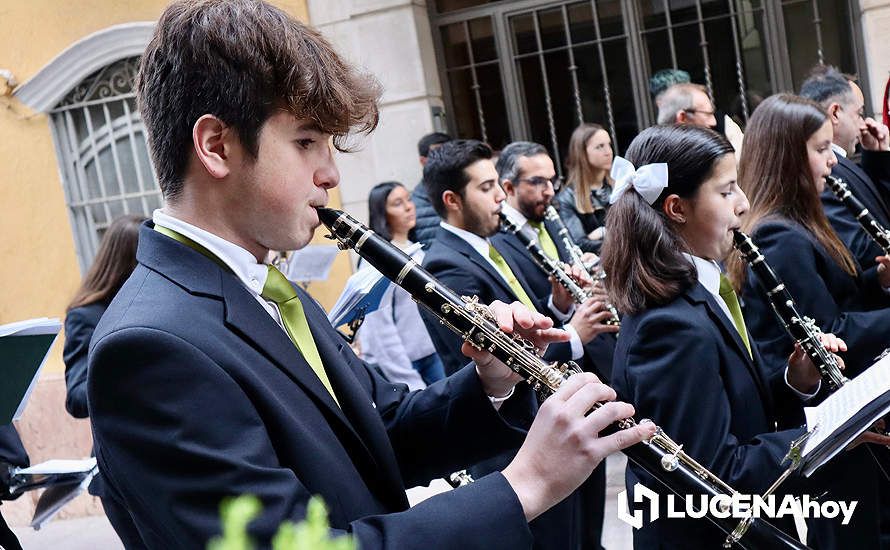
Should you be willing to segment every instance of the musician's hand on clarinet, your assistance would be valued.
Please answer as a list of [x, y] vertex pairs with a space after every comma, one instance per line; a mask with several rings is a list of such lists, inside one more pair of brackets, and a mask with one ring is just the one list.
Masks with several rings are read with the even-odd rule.
[[879, 283], [883, 289], [890, 288], [890, 264], [890, 256], [885, 255], [876, 257], [875, 260], [878, 265], [877, 272]]
[[598, 335], [602, 333], [615, 333], [619, 331], [620, 327], [606, 324], [606, 321], [611, 318], [611, 314], [605, 307], [605, 300], [598, 300], [594, 298], [590, 298], [583, 303], [577, 306], [574, 314], [569, 323], [576, 331], [582, 343], [586, 344]]
[[552, 276], [548, 278], [551, 284], [551, 295], [553, 306], [563, 314], [567, 314], [574, 303], [574, 299], [570, 292]]
[[[788, 361], [788, 383], [802, 393], [811, 393], [817, 388], [821, 378], [820, 372], [804, 351], [799, 344], [795, 344], [794, 350]], [[834, 354], [847, 351], [847, 345], [842, 339], [831, 333], [825, 333], [819, 335], [823, 346], [828, 352]], [[841, 369], [845, 368], [843, 360], [837, 356], [838, 365]]]
[[[550, 318], [530, 310], [518, 302], [507, 304], [496, 300], [489, 307], [499, 328], [506, 333], [515, 332], [532, 343], [541, 350], [551, 343], [569, 340], [569, 334], [561, 329], [553, 328], [553, 323]], [[477, 372], [487, 395], [495, 397], [506, 395], [522, 378], [487, 351], [477, 349], [465, 341], [460, 351], [476, 363]]]
[[[573, 375], [549, 398], [542, 404], [523, 444], [514, 459], [502, 472], [517, 494], [527, 519], [531, 520], [566, 497], [591, 475], [592, 471], [606, 456], [650, 437], [655, 433], [655, 425], [649, 421], [631, 428], [601, 438], [598, 433], [617, 420], [631, 417], [635, 412], [631, 405], [616, 401], [615, 391], [602, 384], [594, 374], [585, 372]], [[609, 402], [590, 413], [597, 402]]]
[[595, 266], [599, 264], [600, 260], [599, 256], [592, 252], [584, 252], [581, 257], [581, 261], [586, 265], [591, 266]]
[[568, 275], [582, 288], [587, 289], [591, 288], [595, 282], [590, 276], [589, 272], [581, 266], [564, 264], [565, 270]]

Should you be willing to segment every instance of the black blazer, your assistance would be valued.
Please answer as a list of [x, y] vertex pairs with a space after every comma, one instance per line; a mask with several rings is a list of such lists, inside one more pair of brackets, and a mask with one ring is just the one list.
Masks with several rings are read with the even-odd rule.
[[65, 320], [65, 339], [63, 351], [63, 359], [66, 366], [65, 375], [67, 393], [65, 405], [68, 412], [76, 418], [85, 418], [89, 416], [87, 405], [87, 363], [89, 345], [94, 331], [108, 304], [101, 302], [97, 302], [71, 309], [67, 314]]
[[0, 426], [0, 462], [13, 466], [26, 467], [30, 464], [28, 455], [16, 430], [12, 424]]
[[[838, 164], [833, 167], [832, 175], [845, 181], [853, 195], [857, 197], [883, 227], [890, 227], [890, 211], [881, 190], [890, 184], [890, 152], [881, 152], [863, 151], [863, 167], [868, 168], [868, 172], [849, 159], [838, 156]], [[881, 248], [874, 242], [860, 225], [853, 214], [849, 212], [840, 199], [839, 200], [826, 185], [821, 197], [824, 210], [835, 231], [863, 268], [867, 270], [875, 267], [874, 257], [885, 254]]]
[[[834, 333], [846, 342], [848, 350], [844, 355], [847, 376], [853, 376], [872, 364], [875, 357], [890, 345], [890, 313], [888, 297], [880, 288], [874, 268], [853, 278], [839, 267], [807, 229], [791, 220], [781, 218], [764, 221], [752, 232], [752, 238], [794, 299], [801, 314], [813, 318], [822, 331]], [[742, 293], [744, 314], [748, 328], [763, 350], [769, 365], [782, 365], [793, 349], [793, 343], [771, 309], [752, 271], [748, 268], [746, 280]]]
[[338, 406], [280, 327], [235, 276], [201, 254], [153, 230], [150, 222], [141, 228], [136, 269], [111, 304], [96, 329], [89, 354], [88, 395], [97, 457], [110, 494], [128, 509], [147, 548], [197, 548], [219, 532], [219, 502], [228, 495], [255, 494], [263, 501], [263, 514], [251, 524], [251, 532], [265, 545], [283, 519], [302, 520], [309, 495], [322, 495], [334, 530], [351, 530], [363, 548], [529, 547], [530, 533], [514, 491], [500, 474], [490, 475], [465, 488], [431, 498], [422, 505], [409, 509], [404, 487], [422, 483], [519, 444], [525, 432], [510, 427], [489, 403], [472, 366], [419, 392], [409, 393], [405, 386], [388, 383], [359, 360], [330, 325], [323, 310], [300, 289], [296, 288], [319, 352], [342, 408]]
[[[651, 418], [690, 455], [734, 488], [746, 494], [761, 494], [783, 471], [781, 464], [791, 441], [804, 433], [802, 428], [775, 431], [776, 421], [783, 427], [800, 425], [802, 418], [799, 398], [784, 384], [782, 369], [765, 369], [756, 345], [752, 345], [753, 360], [748, 354], [732, 322], [725, 316], [713, 297], [699, 282], [666, 305], [623, 317], [621, 335], [616, 345], [612, 383], [620, 398], [634, 405], [637, 418]], [[647, 523], [635, 535], [635, 548], [718, 548], [726, 536], [706, 520], [666, 519], [664, 512], [657, 522]], [[669, 491], [631, 463], [625, 476], [629, 494], [637, 481], [664, 495]]]
[[[459, 294], [478, 297], [481, 304], [488, 304], [496, 300], [509, 303], [518, 299], [499, 273], [465, 241], [450, 231], [439, 227], [435, 238], [423, 261], [423, 267], [444, 284]], [[442, 359], [446, 374], [455, 372], [467, 364], [468, 360], [460, 351], [462, 340], [424, 308], [420, 310], [437, 351]], [[502, 250], [498, 249], [539, 312], [548, 313], [547, 300], [550, 291], [542, 298], [536, 293], [526, 277], [525, 271], [513, 256], [509, 257]], [[571, 348], [568, 342], [549, 345], [546, 357], [556, 360], [570, 360]], [[522, 261], [531, 262], [530, 257]]]
[[[516, 265], [529, 285], [536, 299], [546, 303], [551, 293], [552, 288], [547, 274], [531, 260], [529, 253], [518, 237], [502, 230], [491, 238], [493, 244], [511, 265]], [[601, 334], [583, 346], [585, 353], [582, 361], [582, 367], [589, 371], [595, 372], [602, 379], [607, 382], [611, 377], [611, 369], [616, 337], [612, 334]], [[557, 247], [559, 260], [566, 263], [571, 263], [571, 257], [558, 233], [558, 229], [550, 221], [545, 221], [545, 227]], [[550, 311], [543, 311], [549, 315]]]

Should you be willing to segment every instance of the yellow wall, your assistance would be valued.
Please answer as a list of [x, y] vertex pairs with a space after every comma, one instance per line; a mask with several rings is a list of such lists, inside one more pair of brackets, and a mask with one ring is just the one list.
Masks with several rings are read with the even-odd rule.
[[[0, 324], [41, 316], [63, 318], [66, 306], [77, 287], [81, 276], [74, 249], [74, 242], [61, 182], [58, 162], [46, 115], [34, 113], [12, 96], [2, 96], [0, 100], [0, 278]], [[0, 69], [10, 70], [19, 83], [27, 81], [52, 59], [75, 42], [95, 32], [120, 23], [156, 20], [167, 3], [163, 0], [82, 0], [75, 2], [60, 2], [56, 0], [30, 0], [15, 2], [3, 2], [0, 15], [5, 30], [0, 35]], [[309, 286], [311, 291], [327, 308], [332, 305], [350, 272], [348, 260], [343, 252], [336, 263], [329, 281]], [[309, 19], [305, 0], [280, 0], [272, 2], [304, 21]], [[61, 372], [64, 368], [61, 359], [61, 344], [56, 344], [46, 372]], [[339, 196], [334, 195], [333, 202], [339, 205]]]

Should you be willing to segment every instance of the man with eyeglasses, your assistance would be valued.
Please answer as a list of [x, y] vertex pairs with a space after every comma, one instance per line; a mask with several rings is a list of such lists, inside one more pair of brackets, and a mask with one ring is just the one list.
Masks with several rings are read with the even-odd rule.
[[714, 129], [717, 125], [717, 120], [715, 116], [715, 109], [705, 87], [698, 84], [685, 83], [672, 85], [661, 96], [657, 119], [658, 124], [686, 124]]
[[[554, 260], [570, 264], [571, 257], [558, 233], [558, 229], [545, 220], [545, 213], [559, 185], [553, 162], [546, 149], [540, 144], [529, 142], [513, 142], [502, 150], [496, 165], [499, 181], [507, 197], [501, 207], [504, 215]], [[578, 360], [585, 354], [582, 347], [601, 334], [617, 332], [617, 327], [603, 324], [611, 316], [604, 306], [607, 298], [604, 292], [597, 293], [594, 298], [573, 307], [570, 299], [566, 304], [562, 299], [564, 290], [551, 280], [545, 272], [533, 263], [528, 251], [517, 236], [505, 231], [501, 231], [491, 237], [492, 244], [508, 261], [515, 264], [536, 299], [545, 302], [549, 299], [553, 305], [548, 313], [557, 322], [571, 320], [567, 323], [578, 337], [572, 358]], [[597, 369], [599, 376], [607, 379], [612, 361], [610, 355]]]
[[[459, 139], [447, 142], [430, 152], [423, 174], [431, 202], [442, 220], [422, 265], [440, 281], [461, 295], [477, 297], [481, 304], [499, 300], [506, 303], [521, 302], [528, 307], [559, 322], [570, 317], [573, 308], [570, 295], [562, 289], [554, 287], [551, 295], [539, 297], [530, 286], [521, 263], [503, 255], [503, 250], [496, 247], [490, 238], [498, 232], [500, 224], [499, 213], [504, 204], [505, 194], [498, 182], [498, 174], [493, 163], [491, 147], [479, 141]], [[559, 550], [579, 547], [577, 497], [571, 496], [529, 524], [535, 543], [533, 548]], [[462, 368], [469, 362], [461, 353], [461, 339], [445, 326], [434, 316], [422, 310], [421, 314], [448, 375]], [[566, 326], [572, 341], [555, 343], [547, 347], [544, 357], [548, 360], [565, 361], [582, 356], [584, 350], [576, 329]], [[467, 468], [474, 478], [503, 469], [514, 458], [516, 451], [511, 450]], [[501, 413], [535, 408], [533, 396], [518, 389], [498, 399], [503, 402]]]
[[[890, 227], [890, 135], [886, 126], [864, 115], [864, 97], [862, 91], [849, 75], [845, 75], [832, 66], [817, 65], [801, 86], [800, 95], [816, 102], [826, 111], [833, 127], [833, 139], [832, 148], [839, 162], [832, 168], [832, 175], [845, 181], [853, 194], [859, 199], [880, 224]], [[875, 268], [875, 257], [884, 253], [861, 228], [856, 219], [827, 187], [822, 194], [823, 208], [836, 232], [864, 269]], [[849, 158], [855, 154], [857, 144], [861, 144], [862, 152], [860, 165]]]
[[[556, 173], [554, 164], [545, 146], [530, 142], [515, 142], [506, 146], [501, 152], [496, 165], [499, 179], [506, 196], [502, 209], [503, 214], [524, 233], [539, 245], [553, 259], [571, 265], [571, 257], [559, 233], [559, 227], [545, 219], [545, 211], [562, 183]], [[583, 346], [583, 356], [573, 358], [586, 370], [595, 372], [600, 379], [609, 380], [611, 373], [611, 367], [618, 327], [604, 324], [611, 315], [604, 306], [608, 299], [602, 286], [598, 284], [597, 293], [583, 304], [576, 304], [569, 324], [574, 330]], [[579, 489], [581, 549], [600, 549], [605, 502], [605, 465], [601, 464]], [[516, 265], [538, 299], [546, 300], [554, 291], [549, 276], [532, 261], [526, 248], [516, 235], [503, 230], [491, 238], [492, 244], [510, 261]]]

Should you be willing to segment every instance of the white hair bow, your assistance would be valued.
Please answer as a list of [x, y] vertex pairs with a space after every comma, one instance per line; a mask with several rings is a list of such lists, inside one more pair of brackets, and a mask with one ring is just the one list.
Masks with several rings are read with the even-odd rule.
[[651, 206], [668, 185], [668, 167], [666, 163], [647, 164], [637, 169], [627, 160], [617, 155], [612, 162], [611, 176], [615, 183], [610, 199], [610, 204], [614, 204], [623, 193], [632, 186], [644, 199]]

